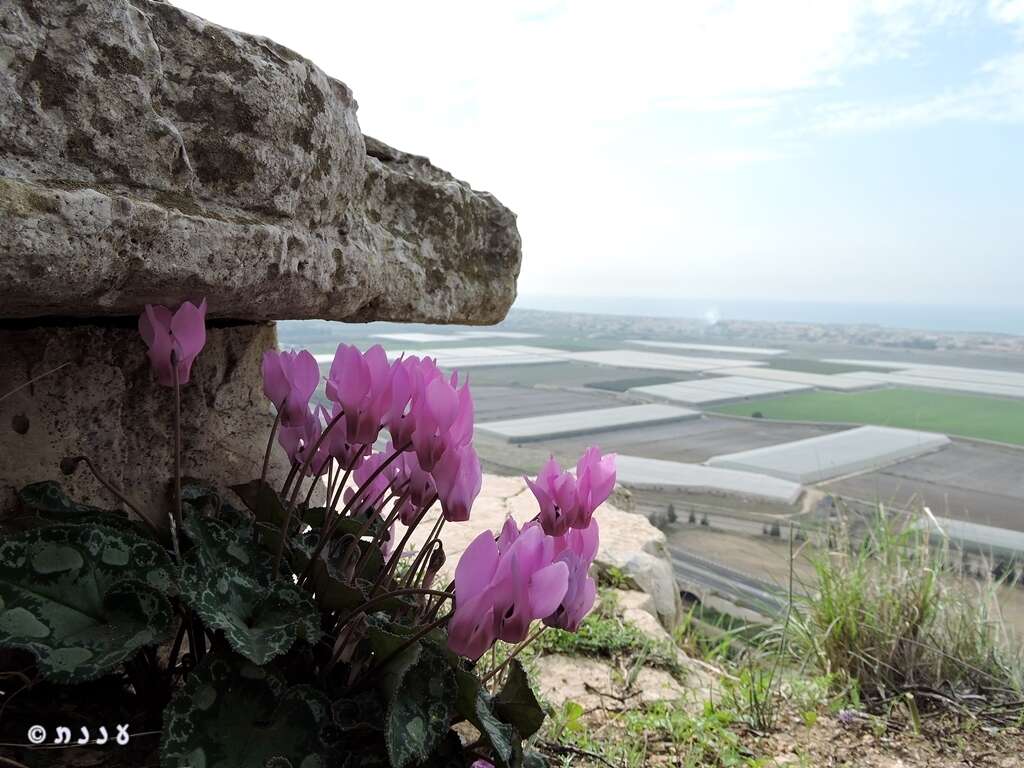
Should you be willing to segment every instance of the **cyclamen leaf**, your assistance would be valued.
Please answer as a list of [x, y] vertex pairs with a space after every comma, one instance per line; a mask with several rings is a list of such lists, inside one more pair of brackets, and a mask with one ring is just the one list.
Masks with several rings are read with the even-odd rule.
[[272, 580], [273, 566], [273, 556], [255, 542], [255, 532], [251, 525], [233, 526], [225, 522], [188, 510], [184, 516], [184, 527], [195, 546], [185, 554], [184, 563], [195, 566], [200, 573], [232, 568], [239, 569], [266, 585]]
[[212, 655], [194, 672], [165, 709], [160, 755], [161, 768], [180, 768], [185, 765], [212, 768], [255, 768], [269, 765], [302, 767], [331, 765], [337, 753], [336, 745], [329, 740], [331, 728], [331, 705], [324, 694], [310, 686], [287, 687], [282, 676], [233, 655], [224, 657]]
[[494, 708], [503, 721], [512, 724], [523, 738], [528, 738], [539, 730], [545, 718], [544, 712], [533, 692], [526, 672], [518, 659], [513, 659], [510, 665], [507, 682], [494, 699]]
[[[231, 490], [235, 492], [242, 500], [248, 509], [252, 511], [257, 522], [265, 522], [280, 527], [284, 521], [286, 516], [285, 504], [271, 486], [265, 482], [258, 480], [254, 480], [247, 483], [231, 486]], [[293, 523], [298, 521], [293, 519]]]
[[87, 681], [108, 673], [145, 646], [162, 642], [170, 630], [174, 613], [165, 593], [174, 589], [175, 568], [161, 546], [128, 531], [95, 525], [57, 525], [17, 534], [0, 543], [0, 646], [27, 650], [35, 655], [41, 673], [51, 681], [67, 683]]
[[68, 497], [62, 486], [54, 481], [43, 481], [23, 487], [18, 493], [18, 500], [24, 509], [34, 512], [43, 519], [57, 523], [72, 524], [95, 524], [104, 525], [120, 530], [125, 530], [148, 539], [152, 537], [152, 533], [143, 523], [130, 519], [126, 513], [120, 510], [108, 510], [77, 502]]
[[319, 614], [309, 597], [289, 581], [277, 580], [268, 585], [237, 568], [226, 568], [205, 572], [193, 567], [186, 567], [181, 578], [182, 597], [196, 612], [207, 626], [223, 631], [232, 648], [253, 662], [261, 665], [289, 650], [298, 638], [314, 643], [320, 638]]
[[519, 743], [513, 726], [500, 720], [494, 712], [492, 699], [485, 691], [475, 673], [457, 665], [454, 669], [457, 684], [456, 705], [459, 714], [476, 727], [490, 744], [500, 765], [511, 766], [516, 756], [516, 748]]
[[222, 506], [222, 500], [219, 493], [215, 487], [203, 481], [192, 478], [182, 478], [181, 491], [182, 504], [186, 507], [191, 507], [200, 512], [213, 516], [218, 514]]
[[386, 739], [388, 754], [393, 768], [402, 768], [413, 763], [421, 764], [426, 761], [439, 745], [449, 728], [454, 711], [457, 691], [455, 677], [443, 654], [429, 645], [424, 645], [416, 663], [408, 667], [392, 697], [388, 713]]

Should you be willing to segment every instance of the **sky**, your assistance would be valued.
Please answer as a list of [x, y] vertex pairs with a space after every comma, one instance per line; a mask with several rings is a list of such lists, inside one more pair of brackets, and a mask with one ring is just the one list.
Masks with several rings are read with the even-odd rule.
[[1019, 305], [1024, 289], [1024, 0], [688, 0], [681, 2], [570, 0], [336, 1], [172, 0], [175, 4], [222, 25], [272, 38], [304, 55], [355, 91], [362, 131], [405, 151], [421, 154], [478, 189], [490, 191], [517, 213], [524, 251], [520, 295], [624, 296], [971, 305]]

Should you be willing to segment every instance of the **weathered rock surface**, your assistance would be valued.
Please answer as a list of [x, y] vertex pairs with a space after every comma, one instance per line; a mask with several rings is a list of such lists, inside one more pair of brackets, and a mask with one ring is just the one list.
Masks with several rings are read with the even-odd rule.
[[[112, 509], [122, 506], [82, 465], [72, 477], [63, 477], [58, 464], [65, 457], [83, 454], [93, 460], [103, 475], [146, 510], [157, 509], [162, 520], [170, 506], [173, 459], [173, 391], [153, 382], [145, 347], [132, 323], [99, 325], [58, 325], [25, 329], [0, 329], [0, 396], [39, 376], [37, 381], [0, 400], [0, 512], [12, 509], [15, 490], [29, 483], [44, 480], [59, 480], [77, 500]], [[273, 416], [259, 386], [259, 365], [263, 351], [276, 345], [276, 333], [272, 324], [210, 327], [206, 347], [193, 365], [191, 383], [182, 388], [184, 475], [214, 480], [222, 487], [258, 477]], [[275, 450], [270, 475], [283, 480], [288, 464], [282, 450]], [[63, 364], [67, 364], [49, 375], [41, 375]]]
[[603, 707], [613, 711], [625, 708], [631, 708], [659, 701], [677, 701], [689, 698], [694, 690], [700, 690], [700, 686], [685, 687], [667, 671], [644, 666], [637, 673], [630, 690], [625, 690], [622, 672], [601, 659], [557, 654], [542, 656], [537, 662], [537, 680], [543, 698], [559, 710], [566, 701], [577, 702], [587, 711]]
[[[595, 513], [601, 532], [601, 544], [594, 566], [598, 572], [615, 567], [641, 591], [651, 596], [651, 608], [664, 627], [674, 628], [682, 618], [682, 607], [663, 533], [650, 524], [643, 515], [623, 511], [606, 502]], [[469, 522], [445, 524], [442, 535], [446, 557], [445, 574], [450, 577], [461, 554], [473, 539], [483, 530], [499, 531], [507, 516], [511, 515], [521, 525], [534, 517], [538, 510], [536, 501], [522, 478], [484, 475], [482, 490], [475, 504]], [[410, 547], [417, 548], [422, 546], [437, 516], [436, 512], [427, 517], [412, 534]], [[626, 607], [642, 610], [642, 605]]]
[[361, 135], [352, 91], [299, 55], [271, 41], [226, 30], [157, 0], [81, 0], [75, 3], [6, 0], [0, 8], [0, 317], [135, 315], [148, 302], [175, 304], [185, 298], [207, 297], [212, 317], [257, 320], [299, 318], [487, 323], [502, 319], [513, 299], [522, 252], [514, 215], [491, 195], [474, 190], [428, 162]]

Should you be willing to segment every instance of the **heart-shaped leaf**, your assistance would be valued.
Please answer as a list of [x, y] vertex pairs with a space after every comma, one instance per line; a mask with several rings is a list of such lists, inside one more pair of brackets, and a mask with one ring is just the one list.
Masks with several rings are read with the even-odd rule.
[[448, 731], [455, 708], [456, 684], [454, 675], [443, 654], [426, 643], [421, 649], [418, 660], [406, 669], [390, 703], [387, 717], [386, 740], [388, 754], [393, 768], [402, 768], [413, 763], [422, 763], [430, 757]]
[[298, 638], [314, 644], [320, 637], [319, 615], [311, 600], [290, 581], [279, 579], [268, 584], [237, 568], [229, 567], [211, 571], [201, 571], [194, 567], [185, 567], [181, 580], [182, 597], [196, 612], [208, 627], [223, 631], [231, 647], [250, 660], [261, 665], [289, 650]]
[[512, 725], [502, 721], [495, 712], [492, 698], [483, 687], [475, 673], [461, 666], [461, 662], [456, 662], [454, 672], [457, 685], [456, 706], [458, 713], [476, 727], [490, 744], [500, 765], [505, 766], [513, 765], [520, 741]]
[[502, 689], [494, 698], [494, 709], [503, 721], [512, 724], [523, 738], [528, 738], [539, 730], [545, 718], [544, 712], [533, 692], [526, 672], [518, 659], [513, 659], [510, 663], [508, 677]]
[[284, 679], [268, 669], [259, 667], [235, 655], [225, 657], [210, 656], [190, 676], [165, 709], [160, 758], [161, 767], [204, 766], [208, 768], [261, 768], [268, 765], [301, 767], [332, 765], [337, 751], [331, 740], [331, 705], [324, 694], [310, 686], [287, 687]]
[[74, 501], [66, 493], [61, 485], [54, 481], [43, 481], [26, 486], [18, 492], [18, 499], [22, 507], [49, 522], [69, 524], [99, 524], [130, 532], [148, 538], [152, 538], [152, 532], [143, 523], [130, 519], [126, 513], [120, 510], [108, 510]]
[[186, 553], [184, 560], [186, 566], [194, 566], [200, 574], [227, 568], [238, 569], [260, 582], [269, 584], [272, 578], [273, 566], [273, 556], [255, 542], [254, 526], [246, 524], [233, 526], [229, 523], [188, 510], [184, 517], [184, 527], [195, 546]]
[[0, 543], [0, 646], [26, 649], [35, 655], [41, 673], [55, 682], [78, 682], [93, 679], [107, 673], [145, 646], [162, 642], [171, 627], [173, 611], [165, 594], [174, 588], [175, 569], [162, 547], [129, 531], [94, 525], [55, 525], [18, 534]]
[[266, 482], [258, 480], [254, 480], [247, 483], [231, 486], [231, 490], [241, 498], [247, 508], [252, 511], [257, 522], [269, 523], [280, 528], [286, 517], [286, 511], [285, 504], [274, 489]]

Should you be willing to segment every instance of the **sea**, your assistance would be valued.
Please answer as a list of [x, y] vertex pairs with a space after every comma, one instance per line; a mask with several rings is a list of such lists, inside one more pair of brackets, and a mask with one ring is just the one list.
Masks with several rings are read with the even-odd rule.
[[773, 300], [615, 297], [521, 294], [515, 302], [515, 308], [616, 315], [702, 319], [710, 325], [725, 319], [770, 322], [793, 322], [817, 324], [864, 324], [900, 329], [943, 332], [978, 332], [1017, 335], [1024, 335], [1024, 303], [1015, 306], [927, 304], [777, 301]]

